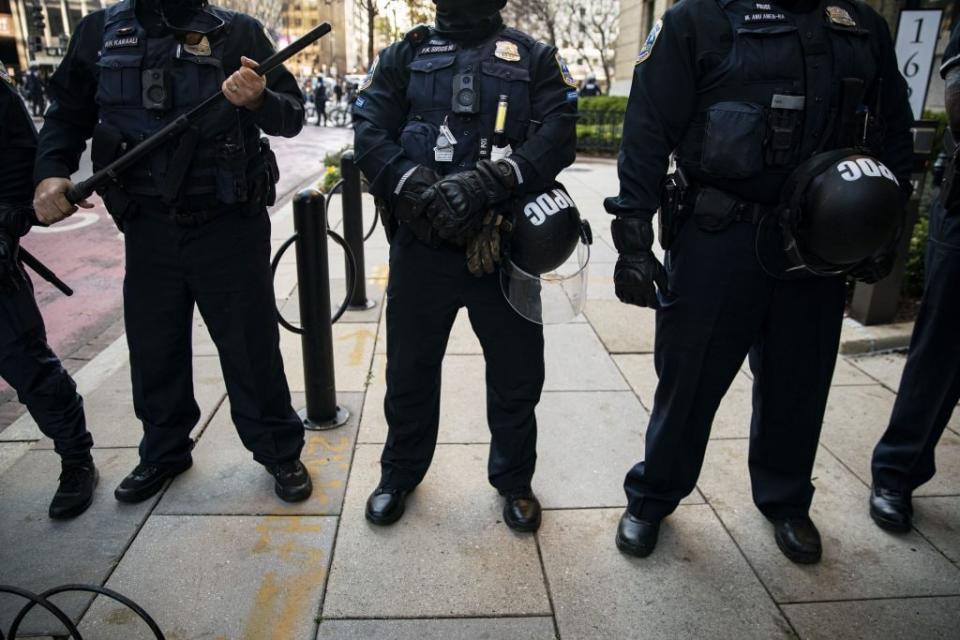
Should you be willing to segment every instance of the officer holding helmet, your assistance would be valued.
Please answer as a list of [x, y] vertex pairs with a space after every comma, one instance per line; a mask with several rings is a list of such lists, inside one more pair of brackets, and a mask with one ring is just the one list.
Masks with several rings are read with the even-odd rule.
[[[925, 260], [925, 288], [895, 406], [887, 429], [874, 451], [872, 464], [873, 486], [870, 501], [870, 513], [877, 525], [889, 531], [902, 533], [910, 531], [912, 524], [912, 492], [933, 477], [936, 470], [934, 452], [960, 397], [960, 345], [956, 333], [960, 318], [960, 219], [960, 169], [957, 147], [939, 198], [932, 208]], [[960, 23], [954, 27], [941, 70], [946, 86], [946, 109], [954, 140], [960, 140]]]
[[[655, 365], [659, 380], [646, 439], [646, 456], [624, 480], [628, 503], [615, 539], [622, 552], [641, 557], [653, 552], [661, 523], [696, 486], [715, 412], [748, 353], [755, 380], [749, 463], [754, 502], [772, 523], [778, 548], [794, 563], [816, 563], [821, 557], [820, 535], [808, 514], [814, 491], [811, 475], [838, 347], [845, 300], [845, 272], [872, 282], [888, 274], [908, 189], [912, 157], [912, 117], [885, 20], [863, 2], [848, 0], [687, 0], [670, 9], [650, 33], [637, 58], [619, 162], [620, 194], [605, 201], [620, 258], [613, 273], [618, 298], [627, 303], [657, 309]], [[893, 193], [893, 204], [874, 212], [860, 205], [850, 219], [825, 196], [838, 183], [846, 194]], [[838, 247], [821, 224], [832, 219], [854, 228]], [[659, 210], [665, 265], [654, 256], [652, 216]], [[846, 161], [868, 169], [848, 183], [841, 175]], [[675, 154], [678, 172], [665, 179], [671, 154]]]
[[385, 411], [389, 432], [381, 461], [382, 480], [367, 502], [366, 518], [374, 524], [388, 525], [402, 517], [406, 495], [422, 481], [432, 459], [439, 428], [441, 366], [450, 330], [459, 309], [465, 306], [484, 351], [487, 370], [487, 413], [492, 436], [488, 470], [490, 483], [504, 496], [504, 520], [513, 530], [533, 531], [540, 525], [540, 506], [531, 488], [536, 458], [536, 408], [544, 380], [543, 328], [515, 313], [503, 295], [498, 274], [511, 200], [552, 187], [557, 174], [575, 159], [576, 84], [555, 49], [503, 24], [500, 12], [507, 0], [436, 0], [436, 27], [419, 26], [378, 56], [353, 105], [357, 162], [369, 180], [391, 242], [387, 316], [387, 358]]
[[102, 193], [107, 208], [124, 234], [126, 251], [124, 307], [136, 415], [144, 425], [139, 464], [114, 491], [118, 500], [131, 503], [146, 500], [192, 465], [190, 433], [201, 417], [193, 392], [191, 337], [194, 307], [198, 307], [217, 347], [230, 401], [231, 415], [244, 444], [275, 479], [275, 491], [283, 501], [304, 501], [312, 491], [310, 476], [299, 459], [304, 440], [304, 426], [293, 409], [281, 359], [270, 266], [270, 224], [266, 207], [272, 204], [277, 173], [275, 160], [260, 132], [293, 137], [303, 124], [303, 97], [293, 76], [281, 68], [265, 79], [253, 72], [257, 64], [275, 51], [262, 25], [249, 16], [206, 5], [205, 0], [125, 0], [90, 14], [77, 25], [64, 60], [50, 81], [51, 104], [39, 141], [34, 207], [40, 220], [51, 224], [76, 212], [65, 196], [87, 139], [91, 138], [94, 169], [105, 165], [222, 88], [226, 100], [182, 136], [132, 168]]

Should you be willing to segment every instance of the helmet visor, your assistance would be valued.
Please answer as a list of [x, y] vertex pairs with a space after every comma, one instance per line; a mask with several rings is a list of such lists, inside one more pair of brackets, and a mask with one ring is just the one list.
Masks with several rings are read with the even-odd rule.
[[518, 314], [530, 321], [540, 325], [559, 324], [571, 321], [583, 311], [587, 298], [587, 287], [589, 267], [590, 249], [588, 244], [581, 242], [571, 257], [563, 264], [553, 271], [539, 276], [527, 273], [509, 261], [500, 272], [502, 292], [510, 305]]

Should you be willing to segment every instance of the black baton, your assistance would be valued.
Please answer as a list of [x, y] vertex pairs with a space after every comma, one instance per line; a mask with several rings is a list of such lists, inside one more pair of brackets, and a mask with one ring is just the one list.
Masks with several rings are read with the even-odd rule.
[[67, 296], [72, 296], [74, 292], [69, 286], [56, 276], [56, 274], [47, 267], [38, 259], [21, 246], [19, 249], [19, 255], [22, 262], [31, 269], [39, 276], [51, 284]]

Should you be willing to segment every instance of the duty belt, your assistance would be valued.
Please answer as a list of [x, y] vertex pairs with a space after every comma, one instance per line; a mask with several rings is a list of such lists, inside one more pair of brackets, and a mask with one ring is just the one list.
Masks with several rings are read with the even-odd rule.
[[687, 201], [692, 203], [693, 219], [699, 228], [706, 231], [718, 232], [725, 229], [735, 222], [741, 223], [758, 224], [766, 215], [774, 212], [777, 207], [742, 200], [728, 192], [710, 187], [692, 188]]

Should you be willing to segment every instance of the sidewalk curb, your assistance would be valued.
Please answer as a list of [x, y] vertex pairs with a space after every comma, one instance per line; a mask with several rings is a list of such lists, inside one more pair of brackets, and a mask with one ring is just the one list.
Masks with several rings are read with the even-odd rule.
[[845, 355], [863, 355], [895, 350], [902, 350], [908, 348], [913, 331], [914, 323], [910, 322], [871, 326], [866, 326], [848, 317], [844, 321], [841, 337], [840, 354]]

